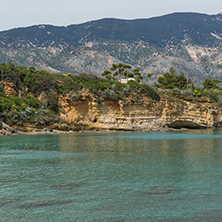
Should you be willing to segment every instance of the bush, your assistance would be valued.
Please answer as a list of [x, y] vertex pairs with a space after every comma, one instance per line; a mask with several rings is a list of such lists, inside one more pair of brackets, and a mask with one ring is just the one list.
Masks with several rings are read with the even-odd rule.
[[172, 94], [175, 95], [185, 95], [189, 96], [190, 95], [195, 96], [196, 95], [195, 92], [189, 89], [185, 89], [181, 90], [177, 88], [173, 88], [175, 89], [172, 89]]
[[181, 94], [181, 90], [180, 90], [176, 88], [174, 89], [172, 89], [172, 94], [175, 95], [180, 95]]
[[142, 87], [142, 92], [148, 97], [154, 100], [159, 101], [160, 101], [160, 97], [159, 95], [151, 86], [147, 85], [144, 84]]
[[195, 96], [196, 95], [195, 92], [189, 89], [185, 89], [187, 90], [181, 90], [181, 94], [184, 95], [190, 95]]
[[219, 101], [222, 96], [222, 91], [219, 89], [205, 89], [202, 91], [202, 95], [205, 96], [206, 96], [211, 100], [209, 101], [219, 102]]
[[0, 96], [3, 96], [4, 94], [4, 87], [0, 85]]
[[132, 90], [136, 90], [142, 87], [141, 84], [138, 83], [138, 82], [131, 80], [126, 84], [129, 85]]
[[14, 97], [0, 96], [0, 112], [3, 113], [2, 118], [2, 120], [9, 124], [21, 124], [27, 121], [34, 123], [41, 117], [41, 119], [48, 119], [50, 115], [50, 111], [42, 105], [42, 103], [33, 97], [32, 96], [28, 96], [23, 98]]
[[28, 106], [38, 109], [39, 108], [42, 106], [42, 103], [38, 100], [32, 96], [28, 96], [24, 97], [24, 100]]
[[50, 98], [48, 102], [48, 108], [54, 112], [57, 113], [59, 112], [59, 107], [58, 103], [54, 98]]
[[113, 99], [114, 100], [118, 100], [118, 97], [116, 93], [115, 92], [115, 91], [107, 89], [103, 90], [103, 97], [106, 98]]
[[0, 99], [0, 112], [8, 111], [12, 109], [10, 108], [14, 107], [12, 106], [15, 105], [14, 100], [13, 98], [9, 98], [4, 96], [1, 96]]

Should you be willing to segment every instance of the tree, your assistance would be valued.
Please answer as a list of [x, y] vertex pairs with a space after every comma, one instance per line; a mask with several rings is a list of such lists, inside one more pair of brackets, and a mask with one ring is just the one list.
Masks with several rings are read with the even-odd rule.
[[32, 73], [36, 73], [36, 69], [33, 67], [29, 67], [28, 70]]
[[175, 84], [176, 82], [176, 77], [175, 70], [173, 68], [172, 66], [169, 71], [169, 72], [164, 73], [162, 77], [161, 75], [157, 80], [158, 83], [155, 85], [160, 88], [166, 88], [164, 89], [168, 88], [173, 89], [171, 88], [176, 88]]
[[148, 73], [147, 76], [149, 78], [153, 75], [150, 73]]
[[111, 79], [115, 80], [115, 77], [110, 70], [104, 70], [103, 74], [102, 72], [102, 76], [103, 76], [109, 80], [113, 80]]
[[135, 81], [139, 83], [143, 78], [143, 77], [139, 71], [139, 69], [137, 68], [133, 70], [133, 73], [136, 78], [135, 77]]
[[211, 79], [207, 78], [207, 80], [206, 78], [203, 84], [205, 90], [206, 89], [219, 89], [220, 87], [219, 88], [218, 83], [222, 82], [221, 81], [216, 79]]
[[181, 89], [186, 89], [189, 82], [189, 80], [187, 80], [187, 79], [184, 74], [185, 73], [182, 73], [176, 76], [176, 84], [175, 82], [176, 88]]
[[104, 70], [103, 74], [102, 72], [102, 76], [103, 76], [109, 80], [114, 80], [114, 81], [119, 77], [117, 76], [122, 77], [120, 76], [125, 77], [128, 79], [129, 77], [133, 77], [134, 75], [135, 74], [130, 71], [132, 67], [130, 65], [121, 63], [117, 64], [114, 63], [110, 69], [111, 70]]
[[165, 89], [171, 89], [175, 88], [182, 89], [186, 89], [188, 84], [191, 83], [191, 80], [189, 80], [185, 77], [184, 73], [177, 75], [173, 67], [171, 67], [168, 72], [164, 73], [162, 77], [161, 75], [157, 80], [158, 83], [155, 84], [157, 87]]
[[148, 84], [149, 82], [149, 78], [153, 77], [152, 76], [152, 73], [148, 73], [147, 75], [148, 79]]

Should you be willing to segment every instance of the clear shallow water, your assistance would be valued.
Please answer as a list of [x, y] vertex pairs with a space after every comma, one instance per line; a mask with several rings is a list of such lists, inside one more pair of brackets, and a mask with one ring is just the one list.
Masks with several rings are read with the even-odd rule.
[[99, 222], [142, 221], [222, 221], [222, 130], [202, 130], [200, 131], [168, 132], [164, 133], [112, 133], [23, 136], [0, 137], [0, 221], [9, 222], [44, 222], [95, 221]]

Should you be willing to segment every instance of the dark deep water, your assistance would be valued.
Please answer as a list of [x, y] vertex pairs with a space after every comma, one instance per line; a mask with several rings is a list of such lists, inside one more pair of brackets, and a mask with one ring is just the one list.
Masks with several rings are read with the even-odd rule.
[[82, 222], [89, 221], [105, 222], [144, 221], [222, 221], [222, 130], [201, 130], [199, 131], [169, 132], [163, 133], [106, 133], [84, 134], [50, 135], [20, 136], [0, 137], [0, 221], [7, 222], [61, 222], [78, 221]]

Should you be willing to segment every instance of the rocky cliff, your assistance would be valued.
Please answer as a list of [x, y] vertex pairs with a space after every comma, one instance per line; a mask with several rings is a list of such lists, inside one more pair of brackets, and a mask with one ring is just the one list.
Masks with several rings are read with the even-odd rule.
[[[211, 102], [209, 98], [193, 93], [193, 95], [175, 94], [173, 90], [169, 89], [158, 89], [155, 93], [159, 96], [158, 99], [152, 99], [149, 97], [138, 88], [135, 92], [129, 90], [126, 96], [119, 99], [115, 96], [105, 96], [106, 89], [100, 94], [92, 94], [86, 87], [77, 91], [72, 90], [65, 93], [59, 93], [58, 91], [51, 89], [46, 92], [42, 91], [39, 95], [32, 94], [25, 86], [21, 91], [12, 83], [7, 81], [1, 81], [0, 85], [5, 94], [0, 102], [5, 104], [7, 109], [12, 115], [8, 115], [6, 111], [1, 111], [5, 107], [0, 104], [0, 119], [5, 121], [11, 127], [4, 129], [6, 130], [13, 126], [13, 132], [18, 132], [15, 130], [30, 131], [44, 129], [51, 130], [90, 130], [94, 129], [99, 130], [117, 130], [134, 131], [151, 130], [167, 128], [188, 128], [192, 129], [203, 128], [222, 127], [222, 108], [216, 103]], [[55, 104], [57, 112], [53, 113], [48, 109], [52, 105], [55, 109]], [[7, 103], [7, 98], [16, 98], [9, 103]], [[10, 121], [6, 120], [11, 117]], [[113, 83], [112, 87], [116, 86]]]
[[187, 97], [175, 98], [173, 101], [168, 98], [163, 98], [158, 102], [144, 97], [138, 102], [133, 101], [132, 99], [124, 101], [118, 101], [107, 99], [103, 99], [99, 101], [90, 94], [84, 90], [80, 93], [78, 98], [69, 94], [60, 97], [59, 99], [63, 112], [60, 117], [63, 120], [69, 123], [75, 122], [75, 123], [88, 125], [90, 128], [124, 130], [149, 130], [166, 127], [181, 128], [205, 128], [218, 127], [222, 126], [222, 109], [219, 108], [205, 98], [194, 101]]

